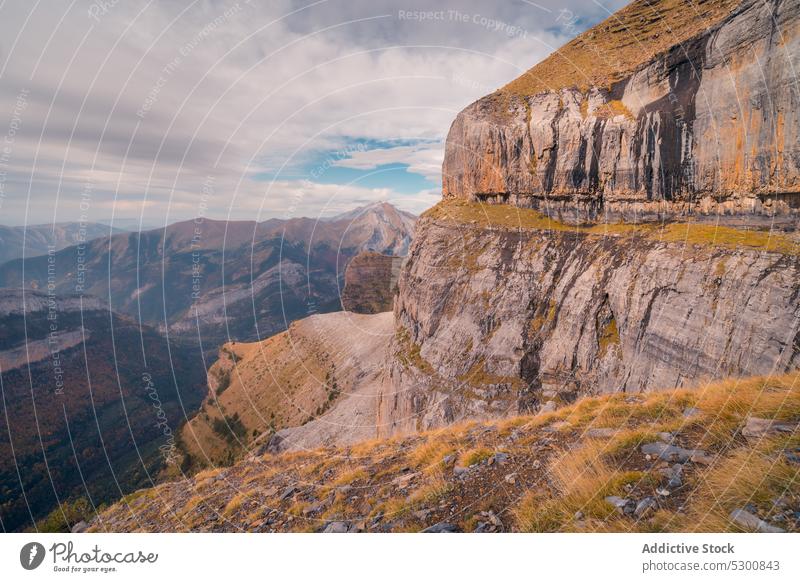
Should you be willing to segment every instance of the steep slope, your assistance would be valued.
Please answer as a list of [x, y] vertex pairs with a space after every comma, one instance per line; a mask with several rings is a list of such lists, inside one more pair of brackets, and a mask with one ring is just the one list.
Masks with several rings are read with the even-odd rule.
[[23, 226], [0, 226], [0, 264], [23, 256], [30, 257], [45, 255], [52, 249], [58, 251], [70, 246], [119, 232], [119, 228], [112, 228], [106, 225], [94, 223], [86, 223], [71, 222], [63, 223]]
[[686, 214], [701, 216], [734, 215], [751, 224], [795, 223], [800, 202], [800, 96], [794, 75], [800, 62], [800, 2], [796, 0], [707, 0], [686, 4], [677, 0], [638, 0], [580, 36], [507, 86], [471, 105], [458, 115], [448, 135], [443, 171], [444, 198], [508, 202], [519, 206], [536, 208], [562, 220], [577, 223], [611, 219], [648, 220]]
[[453, 201], [440, 204], [420, 218], [416, 237], [400, 279], [395, 308], [397, 331], [393, 345], [392, 386], [381, 399], [379, 425], [390, 433], [424, 429], [475, 417], [484, 418], [535, 410], [548, 400], [571, 402], [580, 396], [605, 392], [636, 392], [693, 385], [704, 379], [788, 371], [800, 366], [800, 246], [796, 237], [695, 224], [641, 225], [620, 224], [578, 228], [555, 222], [531, 209]]
[[98, 299], [75, 296], [52, 296], [28, 290], [24, 297], [20, 291], [0, 291], [0, 391], [2, 395], [0, 415], [0, 521], [4, 532], [28, 527], [61, 504], [83, 497], [95, 505], [112, 501], [134, 489], [153, 485], [163, 473], [177, 474], [174, 433], [183, 418], [197, 409], [204, 393], [204, 369], [198, 352], [167, 341], [151, 328], [137, 326], [131, 319], [112, 312]]
[[377, 397], [378, 387], [383, 380], [388, 345], [392, 336], [393, 318], [391, 313], [372, 315], [338, 312], [313, 316], [293, 323], [287, 331], [257, 343], [228, 343], [221, 348], [219, 360], [209, 369], [209, 393], [200, 411], [180, 432], [181, 443], [194, 465], [229, 464], [249, 449], [260, 445], [275, 450], [315, 447], [332, 442], [343, 443], [373, 438], [376, 434]]
[[344, 288], [342, 292], [342, 307], [347, 311], [366, 314], [392, 311], [392, 302], [404, 257], [390, 256], [372, 252], [364, 252], [355, 256], [347, 266], [344, 279]]
[[406, 252], [413, 230], [413, 217], [384, 204], [360, 208], [351, 215], [326, 221], [303, 218], [260, 222], [227, 222], [201, 219], [174, 224], [163, 229], [116, 235], [69, 248], [49, 256], [13, 261], [0, 267], [1, 287], [41, 289], [53, 281], [56, 293], [81, 292], [108, 299], [113, 308], [188, 341], [202, 339], [204, 350], [213, 355], [223, 342], [261, 339], [284, 329], [292, 321], [314, 313], [341, 309], [339, 294], [346, 265], [353, 256], [365, 250], [388, 254]]
[[404, 438], [286, 454], [251, 457], [228, 469], [209, 470], [187, 479], [136, 492], [94, 519], [92, 531], [256, 531], [399, 532], [412, 531], [584, 531], [649, 532], [800, 531], [800, 440], [800, 393], [796, 374], [707, 385], [702, 390], [594, 397], [549, 413], [481, 424], [473, 422]]

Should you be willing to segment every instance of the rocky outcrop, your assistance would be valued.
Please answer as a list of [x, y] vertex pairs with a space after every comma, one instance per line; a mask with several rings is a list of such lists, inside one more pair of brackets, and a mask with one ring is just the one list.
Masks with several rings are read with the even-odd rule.
[[[727, 248], [722, 240], [739, 232], [734, 229], [710, 229], [716, 238], [697, 245], [664, 241], [666, 231], [652, 227], [600, 231], [596, 228], [534, 229], [443, 218], [456, 211], [445, 208], [419, 222], [418, 233], [399, 282], [391, 389], [382, 395], [378, 423], [384, 433], [405, 432], [448, 424], [463, 418], [488, 417], [537, 409], [544, 400], [571, 401], [582, 395], [606, 392], [635, 392], [695, 385], [705, 379], [775, 373], [800, 365], [800, 262], [796, 253], [767, 252], [741, 243]], [[683, 226], [690, 240], [695, 231]]]
[[391, 311], [394, 292], [404, 258], [391, 256], [373, 252], [362, 252], [351, 260], [345, 271], [345, 284], [342, 294], [342, 305], [344, 310], [365, 314], [372, 314]]
[[393, 317], [391, 313], [364, 315], [345, 312], [314, 315], [293, 323], [288, 330], [262, 341], [252, 343], [232, 342], [221, 346], [218, 360], [208, 371], [208, 394], [199, 413], [183, 426], [180, 433], [184, 451], [195, 466], [210, 464], [229, 464], [249, 451], [267, 449], [274, 451], [308, 448], [333, 443], [348, 443], [375, 437], [377, 391], [384, 377], [387, 348], [392, 335]]
[[[578, 223], [606, 220], [650, 220], [678, 215], [735, 216], [743, 223], [795, 226], [800, 206], [800, 94], [795, 73], [800, 62], [800, 1], [792, 0], [707, 1], [689, 8], [670, 0], [640, 0], [579, 37], [509, 86], [472, 104], [458, 115], [448, 135], [443, 171], [443, 197], [506, 203], [535, 208], [563, 221]], [[685, 15], [693, 10], [706, 11], [691, 19]]]

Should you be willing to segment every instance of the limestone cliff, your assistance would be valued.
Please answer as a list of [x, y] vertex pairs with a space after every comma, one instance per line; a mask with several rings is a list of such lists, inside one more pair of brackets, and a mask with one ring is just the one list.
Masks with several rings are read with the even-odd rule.
[[590, 393], [631, 392], [697, 385], [712, 379], [782, 372], [800, 365], [800, 267], [797, 228], [800, 200], [800, 100], [795, 74], [800, 48], [800, 0], [710, 0], [688, 3], [671, 0], [638, 0], [579, 37], [510, 84], [468, 107], [457, 116], [448, 135], [443, 169], [443, 202], [423, 216], [400, 279], [390, 387], [381, 393], [378, 424], [381, 434], [413, 431], [471, 418], [538, 410], [545, 401], [568, 402]]
[[544, 401], [569, 402], [582, 395], [615, 391], [634, 392], [696, 385], [710, 379], [782, 372], [800, 365], [800, 248], [795, 239], [785, 235], [695, 224], [571, 227], [552, 221], [533, 210], [455, 201], [441, 204], [422, 217], [401, 279], [395, 304], [396, 328], [391, 388], [381, 395], [378, 424], [382, 434], [411, 431], [448, 424], [463, 418], [487, 417], [536, 410]]
[[580, 223], [609, 219], [648, 220], [679, 215], [735, 215], [744, 223], [792, 224], [800, 207], [800, 96], [796, 76], [800, 59], [800, 0], [709, 0], [686, 3], [675, 0], [638, 0], [580, 36], [509, 85], [467, 107], [456, 118], [448, 135], [443, 171], [443, 197], [508, 203], [540, 210], [565, 222]]

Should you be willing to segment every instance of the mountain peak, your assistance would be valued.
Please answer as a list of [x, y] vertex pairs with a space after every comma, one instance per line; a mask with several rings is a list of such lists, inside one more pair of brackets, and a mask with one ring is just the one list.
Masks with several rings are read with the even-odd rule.
[[414, 220], [417, 216], [399, 209], [387, 201], [378, 201], [372, 203], [366, 204], [333, 216], [324, 220], [331, 222], [343, 220], [355, 220], [367, 214], [375, 214], [387, 216], [402, 216]]

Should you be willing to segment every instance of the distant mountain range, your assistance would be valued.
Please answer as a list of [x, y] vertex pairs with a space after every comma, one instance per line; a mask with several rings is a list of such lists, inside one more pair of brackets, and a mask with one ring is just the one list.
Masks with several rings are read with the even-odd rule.
[[93, 223], [66, 222], [62, 223], [25, 226], [6, 226], [0, 225], [0, 263], [19, 258], [46, 255], [51, 247], [58, 251], [70, 246], [120, 232], [120, 228], [113, 228], [105, 224]]
[[[85, 516], [88, 505], [99, 505], [169, 477], [177, 478], [190, 460], [181, 428], [185, 420], [194, 416], [208, 392], [206, 371], [225, 341], [256, 339], [282, 331], [294, 321], [316, 312], [341, 311], [340, 291], [348, 263], [360, 252], [373, 251], [389, 255], [406, 254], [414, 229], [415, 217], [386, 204], [375, 204], [326, 220], [303, 218], [260, 222], [192, 220], [145, 232], [108, 232], [108, 226], [94, 225], [96, 238], [47, 254], [48, 243], [71, 240], [72, 227], [46, 228], [25, 231], [26, 256], [35, 231], [40, 233], [45, 255], [14, 259], [0, 265], [0, 524], [4, 531], [21, 530], [38, 522], [38, 529], [64, 529], [72, 526], [70, 508], [79, 503]], [[9, 237], [8, 253], [24, 239]]]
[[5, 532], [29, 527], [61, 504], [81, 498], [96, 506], [158, 481], [165, 470], [179, 476], [176, 451], [175, 433], [185, 418], [196, 410], [206, 391], [206, 373], [198, 350], [167, 340], [153, 328], [139, 325], [130, 318], [113, 312], [100, 299], [76, 296], [53, 296], [31, 290], [24, 292], [0, 289], [0, 501], [0, 524]]
[[58, 294], [79, 292], [103, 298], [115, 310], [175, 336], [201, 343], [204, 351], [214, 356], [220, 344], [230, 340], [245, 341], [263, 338], [285, 329], [290, 322], [314, 313], [340, 310], [344, 270], [352, 257], [365, 250], [391, 255], [405, 255], [413, 233], [415, 217], [384, 202], [360, 208], [328, 220], [297, 218], [286, 220], [272, 219], [264, 222], [197, 220], [181, 222], [159, 229], [141, 232], [123, 232], [62, 249], [53, 255], [14, 260], [0, 266], [0, 288], [44, 289], [50, 283]]

